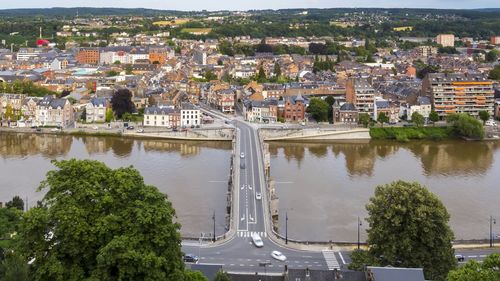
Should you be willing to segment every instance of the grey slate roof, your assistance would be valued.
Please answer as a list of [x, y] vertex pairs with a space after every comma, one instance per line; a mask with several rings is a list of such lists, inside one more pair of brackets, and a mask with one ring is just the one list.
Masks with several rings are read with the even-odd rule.
[[340, 110], [345, 111], [355, 111], [357, 110], [354, 104], [350, 103], [344, 103], [340, 108]]
[[160, 107], [154, 106], [152, 107], [147, 107], [144, 112], [144, 114], [159, 115], [167, 115], [169, 114], [179, 112], [169, 107]]
[[422, 268], [403, 268], [381, 267], [367, 267], [367, 274], [373, 276], [373, 281], [425, 281], [423, 270]]

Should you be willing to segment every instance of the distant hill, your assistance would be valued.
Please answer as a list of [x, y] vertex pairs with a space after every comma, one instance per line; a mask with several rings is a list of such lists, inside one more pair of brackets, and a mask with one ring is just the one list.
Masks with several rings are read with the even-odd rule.
[[185, 12], [177, 11], [161, 10], [138, 8], [93, 8], [85, 7], [65, 8], [55, 7], [55, 8], [11, 9], [0, 10], [0, 16], [74, 16], [77, 14], [81, 16], [94, 16], [117, 15], [117, 16], [124, 15], [141, 15], [148, 16], [165, 15], [188, 14]]

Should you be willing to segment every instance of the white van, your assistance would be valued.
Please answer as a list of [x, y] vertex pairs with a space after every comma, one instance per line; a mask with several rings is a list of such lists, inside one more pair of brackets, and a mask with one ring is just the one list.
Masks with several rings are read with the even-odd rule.
[[488, 126], [496, 126], [496, 122], [492, 119], [491, 119], [487, 121], [486, 121], [485, 125]]

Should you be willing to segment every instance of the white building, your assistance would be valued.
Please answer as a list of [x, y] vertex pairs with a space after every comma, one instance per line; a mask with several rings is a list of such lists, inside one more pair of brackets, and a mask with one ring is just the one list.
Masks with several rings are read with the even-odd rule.
[[183, 105], [182, 103], [181, 116], [181, 126], [184, 127], [197, 126], [201, 125], [201, 112], [200, 110], [195, 108], [192, 104], [184, 103]]
[[90, 123], [97, 122], [104, 122], [106, 121], [106, 117], [107, 101], [105, 98], [99, 98], [95, 97], [90, 100], [90, 102], [85, 106], [86, 114], [86, 122]]
[[411, 105], [409, 108], [407, 117], [409, 121], [410, 120], [412, 115], [414, 112], [418, 112], [420, 114], [425, 118], [428, 119], [432, 109], [430, 98], [426, 97], [419, 97], [416, 105]]
[[144, 115], [144, 119], [143, 123], [144, 127], [157, 127], [174, 128], [180, 126], [180, 115], [179, 111], [174, 109], [170, 107], [159, 107], [153, 106], [155, 107], [149, 107], [145, 108]]

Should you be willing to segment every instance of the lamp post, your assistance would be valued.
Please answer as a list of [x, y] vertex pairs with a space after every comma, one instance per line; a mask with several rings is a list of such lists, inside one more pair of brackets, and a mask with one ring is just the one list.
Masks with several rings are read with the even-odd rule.
[[215, 230], [216, 232], [215, 228], [216, 224], [215, 226], [215, 210], [214, 210], [212, 218], [213, 220], [213, 242], [217, 241], [216, 240], [216, 237]]
[[267, 270], [266, 266], [271, 265], [271, 262], [261, 262], [260, 261], [259, 266], [263, 266], [264, 268], [265, 273], [264, 274], [266, 280], [267, 278]]
[[359, 251], [360, 247], [360, 227], [362, 224], [361, 220], [360, 219], [358, 215], [357, 220], [357, 248]]
[[288, 244], [288, 239], [287, 230], [288, 218], [287, 211], [286, 211], [285, 226], [285, 244]]
[[493, 224], [496, 224], [496, 219], [495, 219], [490, 215], [489, 225], [490, 227], [490, 248], [493, 247], [494, 240], [493, 239], [493, 233], [492, 228]]

